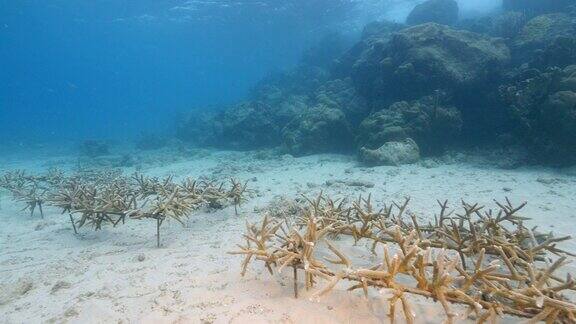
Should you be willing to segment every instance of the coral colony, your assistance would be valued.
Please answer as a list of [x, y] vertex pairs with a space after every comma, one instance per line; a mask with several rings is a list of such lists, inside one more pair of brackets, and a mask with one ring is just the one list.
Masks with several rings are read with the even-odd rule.
[[[565, 278], [558, 274], [572, 254], [557, 248], [557, 244], [571, 237], [554, 237], [550, 234], [543, 234], [526, 226], [527, 219], [518, 214], [526, 204], [515, 206], [508, 200], [504, 203], [496, 202], [497, 210], [487, 209], [481, 205], [462, 202], [461, 212], [449, 211], [447, 202], [438, 202], [440, 209], [433, 222], [422, 224], [407, 209], [409, 198], [401, 203], [393, 203], [377, 210], [369, 198], [361, 198], [349, 205], [342, 200], [333, 200], [321, 194], [314, 200], [308, 200], [309, 206], [296, 217], [275, 218], [265, 217], [260, 224], [249, 224], [244, 235], [246, 241], [239, 250], [230, 253], [246, 255], [242, 265], [243, 276], [251, 260], [262, 261], [269, 272], [292, 268], [294, 279], [294, 295], [298, 297], [298, 271], [303, 272], [305, 289], [310, 289], [322, 279], [327, 283], [312, 294], [312, 298], [320, 297], [330, 292], [339, 282], [348, 281], [351, 285], [348, 290], [361, 289], [367, 297], [369, 288], [379, 289], [388, 298], [390, 320], [394, 323], [397, 307], [408, 323], [414, 323], [415, 316], [407, 296], [413, 294], [430, 298], [441, 304], [450, 324], [456, 321], [456, 314], [451, 307], [451, 302], [468, 306], [468, 316], [473, 316], [480, 323], [491, 321], [504, 314], [544, 321], [548, 323], [572, 323], [576, 321], [576, 304], [565, 297], [576, 290], [576, 283], [569, 273]], [[355, 244], [362, 240], [369, 242], [371, 253], [380, 256], [380, 261], [369, 267], [356, 266], [339, 248], [334, 239], [341, 236], [351, 237], [350, 244]], [[321, 260], [317, 252], [325, 247], [330, 251], [334, 258]]]
[[52, 170], [45, 175], [37, 176], [28, 175], [22, 171], [7, 173], [0, 180], [0, 187], [10, 191], [14, 199], [25, 204], [25, 208], [33, 214], [36, 209], [43, 215], [43, 206], [48, 205], [62, 209], [62, 214], [68, 214], [75, 233], [85, 225], [90, 225], [96, 230], [100, 230], [105, 224], [115, 227], [129, 219], [137, 220], [148, 219], [156, 221], [157, 229], [157, 246], [160, 247], [160, 227], [166, 219], [172, 219], [183, 224], [184, 218], [204, 205], [213, 208], [223, 208], [230, 204], [234, 204], [235, 212], [238, 213], [237, 207], [245, 200], [248, 185], [231, 178], [230, 183], [218, 183], [204, 180], [196, 181], [189, 178], [177, 184], [171, 176], [164, 179], [152, 178], [139, 174], [128, 177], [115, 170], [90, 171], [68, 176], [58, 170]]

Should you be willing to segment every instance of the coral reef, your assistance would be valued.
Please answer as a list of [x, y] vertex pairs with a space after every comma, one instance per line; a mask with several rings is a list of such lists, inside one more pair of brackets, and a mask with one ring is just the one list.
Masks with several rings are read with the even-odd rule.
[[575, 138], [576, 120], [576, 66], [572, 65], [562, 70], [555, 68], [548, 69], [543, 72], [535, 69], [530, 69], [520, 72], [510, 85], [500, 87], [501, 93], [509, 108], [509, 115], [515, 127], [511, 130], [517, 137], [522, 139], [541, 161], [558, 164], [570, 164], [576, 162], [576, 142]]
[[406, 21], [408, 25], [415, 25], [427, 23], [435, 23], [447, 25], [452, 25], [458, 20], [459, 12], [459, 8], [458, 3], [454, 0], [429, 0], [417, 5], [409, 14]]
[[[440, 211], [433, 221], [424, 223], [407, 210], [409, 199], [377, 209], [372, 205], [371, 198], [360, 198], [350, 205], [341, 200], [335, 200], [319, 195], [317, 199], [309, 200], [309, 207], [298, 217], [272, 219], [266, 216], [260, 224], [248, 224], [244, 244], [231, 253], [245, 256], [241, 266], [243, 276], [247, 271], [251, 260], [262, 262], [271, 274], [292, 267], [295, 297], [299, 295], [298, 273], [303, 271], [306, 290], [312, 289], [320, 280], [327, 281], [324, 287], [311, 293], [311, 298], [319, 298], [335, 289], [337, 284], [344, 281], [352, 283], [348, 290], [362, 290], [367, 298], [370, 288], [379, 289], [388, 302], [390, 322], [395, 322], [398, 304], [406, 322], [413, 323], [415, 318], [408, 295], [418, 295], [430, 298], [442, 305], [448, 323], [455, 323], [458, 316], [451, 308], [451, 302], [466, 305], [469, 310], [465, 317], [474, 316], [479, 322], [494, 321], [503, 314], [529, 318], [534, 322], [542, 320], [551, 323], [566, 323], [576, 321], [576, 304], [567, 297], [576, 287], [576, 283], [569, 274], [563, 279], [559, 274], [571, 254], [558, 248], [557, 244], [570, 238], [542, 234], [524, 225], [530, 220], [519, 215], [525, 203], [515, 207], [508, 199], [505, 203], [496, 203], [498, 210], [486, 209], [481, 205], [462, 202], [462, 212], [449, 211], [448, 203], [439, 201]], [[359, 266], [336, 245], [346, 244], [343, 238], [335, 242], [336, 237], [349, 237], [352, 245], [365, 240], [371, 251], [380, 261], [372, 266]]]
[[388, 43], [370, 48], [362, 53], [354, 65], [353, 77], [361, 93], [372, 100], [386, 100], [390, 101], [417, 99], [439, 89], [453, 91], [464, 87], [481, 86], [494, 76], [499, 74], [498, 70], [508, 62], [510, 58], [509, 50], [502, 40], [466, 31], [453, 29], [447, 26], [431, 23], [404, 29], [394, 35]]
[[355, 89], [351, 78], [346, 78], [342, 79], [334, 79], [326, 82], [315, 91], [311, 99], [313, 105], [322, 105], [326, 107], [340, 110], [345, 114], [345, 118], [352, 127], [357, 127], [362, 120], [371, 112], [366, 101]]
[[[377, 150], [388, 142], [402, 142], [411, 137], [423, 156], [441, 153], [447, 148], [463, 147], [472, 150], [475, 146], [494, 147], [524, 144], [537, 158], [544, 152], [551, 152], [548, 159], [528, 159], [546, 164], [560, 158], [565, 163], [576, 162], [576, 150], [572, 149], [571, 139], [571, 93], [556, 94], [560, 91], [574, 91], [558, 88], [559, 71], [573, 64], [576, 58], [576, 6], [568, 8], [568, 1], [555, 0], [545, 5], [539, 1], [504, 1], [503, 10], [487, 16], [469, 18], [456, 22], [458, 6], [451, 0], [432, 0], [415, 7], [407, 25], [384, 21], [371, 23], [365, 27], [360, 39], [346, 50], [349, 41], [338, 35], [330, 35], [308, 50], [294, 69], [270, 75], [257, 84], [246, 102], [229, 106], [210, 116], [194, 116], [186, 119], [178, 126], [178, 138], [202, 146], [209, 145], [237, 149], [281, 148], [295, 155], [323, 152], [344, 152], [356, 149], [365, 153]], [[553, 118], [564, 118], [558, 131], [549, 128]]]
[[[117, 226], [125, 223], [126, 219], [144, 220], [149, 219], [155, 221], [157, 226], [157, 246], [160, 247], [160, 228], [165, 220], [171, 219], [183, 224], [184, 218], [204, 205], [219, 208], [227, 207], [229, 201], [234, 206], [236, 215], [238, 206], [245, 200], [247, 192], [247, 183], [243, 184], [234, 179], [230, 179], [230, 185], [203, 180], [197, 181], [189, 178], [180, 183], [174, 182], [172, 176], [164, 179], [146, 177], [141, 174], [135, 174], [129, 177], [116, 170], [91, 170], [68, 176], [58, 170], [53, 170], [45, 175], [36, 176], [27, 174], [23, 171], [8, 172], [0, 180], [0, 188], [10, 191], [14, 199], [25, 203], [32, 214], [37, 206], [43, 216], [42, 208], [44, 204], [61, 209], [63, 214], [68, 214], [75, 233], [83, 226], [90, 225], [97, 231], [106, 225]], [[79, 215], [79, 219], [74, 219], [75, 215]]]
[[218, 144], [231, 148], [244, 150], [276, 145], [279, 144], [281, 125], [275, 122], [272, 107], [258, 102], [246, 102], [234, 106], [226, 110], [214, 118], [213, 123], [214, 134], [218, 140]]
[[321, 105], [310, 109], [294, 119], [282, 130], [283, 142], [289, 152], [294, 155], [301, 155], [309, 153], [324, 152], [342, 152], [353, 148], [353, 135], [344, 114], [341, 110]]
[[375, 149], [387, 142], [392, 141], [404, 140], [408, 138], [414, 139], [419, 146], [423, 147], [425, 154], [438, 154], [459, 135], [462, 125], [461, 113], [456, 108], [442, 105], [442, 94], [438, 93], [437, 95], [425, 97], [419, 100], [410, 102], [397, 102], [388, 107], [369, 116], [360, 124], [357, 140], [358, 146], [370, 149]]
[[517, 62], [529, 62], [537, 57], [541, 51], [548, 47], [553, 46], [558, 37], [573, 38], [576, 33], [576, 18], [564, 13], [553, 13], [535, 17], [526, 23], [513, 43], [512, 47], [514, 54], [514, 60]]

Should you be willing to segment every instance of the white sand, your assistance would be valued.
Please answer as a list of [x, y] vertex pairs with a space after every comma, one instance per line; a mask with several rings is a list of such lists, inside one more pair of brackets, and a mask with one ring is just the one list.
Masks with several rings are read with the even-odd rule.
[[[12, 202], [3, 193], [0, 203], [0, 323], [70, 322], [75, 323], [210, 323], [274, 322], [291, 323], [387, 323], [387, 305], [376, 294], [367, 300], [358, 293], [347, 293], [344, 287], [317, 302], [308, 301], [305, 291], [300, 299], [292, 298], [292, 283], [290, 278], [270, 277], [261, 264], [253, 263], [244, 279], [239, 274], [241, 257], [226, 254], [240, 242], [246, 219], [254, 222], [262, 217], [253, 211], [255, 207], [263, 207], [277, 195], [295, 197], [300, 193], [315, 195], [321, 190], [329, 194], [353, 197], [371, 192], [376, 203], [400, 199], [408, 195], [412, 197], [411, 210], [422, 217], [431, 216], [437, 211], [436, 199], [447, 199], [456, 207], [460, 199], [492, 206], [492, 199], [503, 200], [506, 195], [514, 202], [529, 201], [523, 215], [534, 218], [529, 224], [539, 226], [541, 231], [554, 231], [558, 236], [576, 233], [576, 171], [539, 168], [504, 170], [471, 163], [457, 163], [428, 168], [418, 165], [395, 167], [362, 168], [350, 157], [322, 155], [294, 159], [289, 157], [258, 161], [253, 153], [220, 152], [186, 161], [181, 160], [159, 167], [145, 167], [143, 173], [157, 175], [236, 177], [242, 179], [256, 179], [249, 184], [259, 195], [241, 207], [241, 216], [235, 216], [232, 208], [209, 214], [191, 215], [187, 228], [171, 222], [162, 228], [163, 248], [155, 249], [155, 226], [154, 222], [130, 221], [126, 225], [95, 232], [85, 227], [77, 237], [73, 234], [68, 218], [57, 210], [47, 208], [44, 220], [20, 211], [23, 206]], [[0, 161], [0, 169], [25, 168], [39, 170], [58, 163], [72, 169], [74, 161], [67, 157], [23, 161], [5, 159]], [[422, 298], [413, 298], [419, 323], [439, 323], [443, 318], [440, 307]], [[373, 182], [374, 188], [357, 187], [343, 183], [325, 184], [335, 180], [359, 180]], [[562, 246], [576, 252], [576, 240]], [[576, 268], [572, 267], [567, 270], [576, 274]]]

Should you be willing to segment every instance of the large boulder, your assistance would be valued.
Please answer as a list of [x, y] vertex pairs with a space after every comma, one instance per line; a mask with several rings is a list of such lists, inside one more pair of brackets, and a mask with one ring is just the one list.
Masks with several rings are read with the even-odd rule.
[[509, 50], [503, 40], [463, 30], [456, 30], [443, 25], [429, 23], [408, 28], [394, 34], [388, 43], [375, 43], [361, 53], [354, 65], [353, 78], [360, 92], [372, 101], [381, 101], [390, 103], [399, 100], [416, 99], [429, 94], [438, 89], [457, 91], [463, 88], [482, 87], [492, 79], [498, 76], [501, 69], [510, 59]]
[[403, 101], [394, 103], [389, 107], [373, 114], [366, 118], [361, 124], [358, 131], [357, 142], [358, 146], [370, 149], [376, 149], [387, 142], [404, 140], [408, 138], [414, 139], [424, 154], [432, 154], [441, 153], [444, 148], [454, 142], [460, 133], [462, 126], [462, 120], [460, 112], [456, 108], [440, 104], [439, 96], [429, 96], [416, 101], [409, 102]]
[[508, 106], [509, 116], [512, 124], [509, 129], [528, 146], [537, 158], [544, 162], [554, 164], [569, 164], [576, 163], [576, 66], [572, 65], [564, 69], [552, 68], [542, 71], [531, 69], [520, 73], [512, 84], [501, 87], [501, 93]]
[[307, 154], [327, 152], [344, 152], [352, 149], [353, 145], [353, 137], [352, 132], [344, 114], [341, 110], [327, 107], [323, 105], [318, 105], [304, 112], [289, 123], [282, 131], [283, 144], [290, 153], [297, 156]]
[[390, 165], [412, 164], [418, 162], [420, 158], [420, 153], [418, 145], [410, 138], [407, 138], [401, 141], [393, 141], [387, 142], [378, 148], [373, 150], [362, 147], [359, 153], [359, 160], [364, 163], [371, 166]]
[[458, 3], [454, 0], [428, 0], [423, 3], [417, 5], [411, 12], [407, 18], [406, 23], [409, 25], [416, 25], [430, 22], [447, 25], [451, 25], [457, 22], [459, 13]]

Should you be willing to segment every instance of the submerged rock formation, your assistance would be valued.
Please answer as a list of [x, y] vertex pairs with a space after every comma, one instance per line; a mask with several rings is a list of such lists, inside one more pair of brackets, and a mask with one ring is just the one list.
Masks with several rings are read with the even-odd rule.
[[322, 105], [310, 109], [294, 119], [282, 130], [283, 145], [292, 155], [299, 155], [323, 152], [344, 152], [350, 150], [353, 146], [353, 135], [345, 115], [340, 109], [332, 108]]
[[361, 124], [358, 131], [357, 146], [371, 149], [375, 149], [390, 141], [402, 141], [411, 137], [422, 149], [424, 155], [441, 153], [444, 148], [452, 143], [457, 139], [462, 127], [462, 120], [460, 112], [454, 107], [441, 105], [439, 97], [426, 97], [419, 100], [410, 102], [403, 101], [395, 103], [390, 106], [367, 117]]
[[375, 43], [358, 56], [352, 75], [357, 86], [362, 94], [373, 100], [396, 100], [414, 99], [431, 94], [434, 90], [443, 89], [452, 91], [460, 88], [481, 85], [494, 77], [510, 58], [509, 49], [502, 40], [466, 31], [453, 29], [443, 25], [429, 23], [405, 29], [393, 35], [389, 43]]
[[418, 145], [410, 138], [407, 138], [401, 141], [390, 141], [385, 143], [377, 149], [373, 150], [363, 147], [360, 149], [359, 156], [360, 161], [368, 165], [374, 166], [385, 165], [393, 165], [410, 164], [418, 162], [420, 158], [420, 153]]
[[[415, 8], [408, 21], [411, 26], [388, 22], [371, 23], [365, 27], [361, 39], [345, 52], [341, 37], [327, 38], [305, 53], [301, 62], [296, 68], [269, 76], [258, 83], [244, 103], [232, 105], [214, 114], [193, 116], [182, 121], [177, 130], [178, 138], [201, 145], [212, 145], [235, 149], [256, 149], [268, 147], [281, 147], [295, 156], [323, 152], [349, 152], [357, 150], [359, 159], [371, 165], [411, 163], [420, 156], [439, 154], [458, 145], [469, 148], [476, 146], [523, 145], [544, 163], [576, 163], [575, 81], [576, 45], [576, 11], [553, 9], [543, 14], [534, 1], [505, 1], [506, 10], [491, 16], [459, 21], [457, 27], [450, 27], [457, 19], [452, 0], [430, 0]], [[560, 0], [550, 7], [565, 8]], [[421, 8], [446, 8], [439, 11]]]
[[514, 84], [501, 87], [501, 92], [508, 105], [509, 115], [514, 124], [513, 133], [527, 145], [542, 162], [557, 164], [571, 164], [576, 162], [576, 64], [562, 69], [552, 68], [542, 72], [535, 69], [524, 71], [517, 76]]
[[[576, 18], [564, 13], [555, 13], [538, 16], [527, 22], [513, 43], [514, 60], [519, 63], [529, 62], [537, 58], [544, 51], [555, 52], [557, 48], [566, 45], [573, 50], [572, 44], [566, 44], [566, 41], [561, 41], [561, 44], [556, 43], [559, 38], [564, 39], [574, 39], [576, 34]], [[548, 62], [553, 64], [555, 62]], [[544, 54], [550, 56], [550, 54]]]
[[458, 3], [454, 0], [428, 0], [416, 6], [411, 12], [407, 18], [406, 23], [409, 25], [416, 25], [426, 23], [435, 23], [447, 25], [453, 25], [458, 20], [459, 12]]
[[262, 147], [279, 145], [280, 141], [280, 132], [279, 125], [274, 122], [274, 115], [270, 107], [254, 102], [247, 102], [236, 105], [216, 116], [213, 120], [213, 133], [215, 137], [215, 144], [221, 146], [234, 149], [254, 149]]

